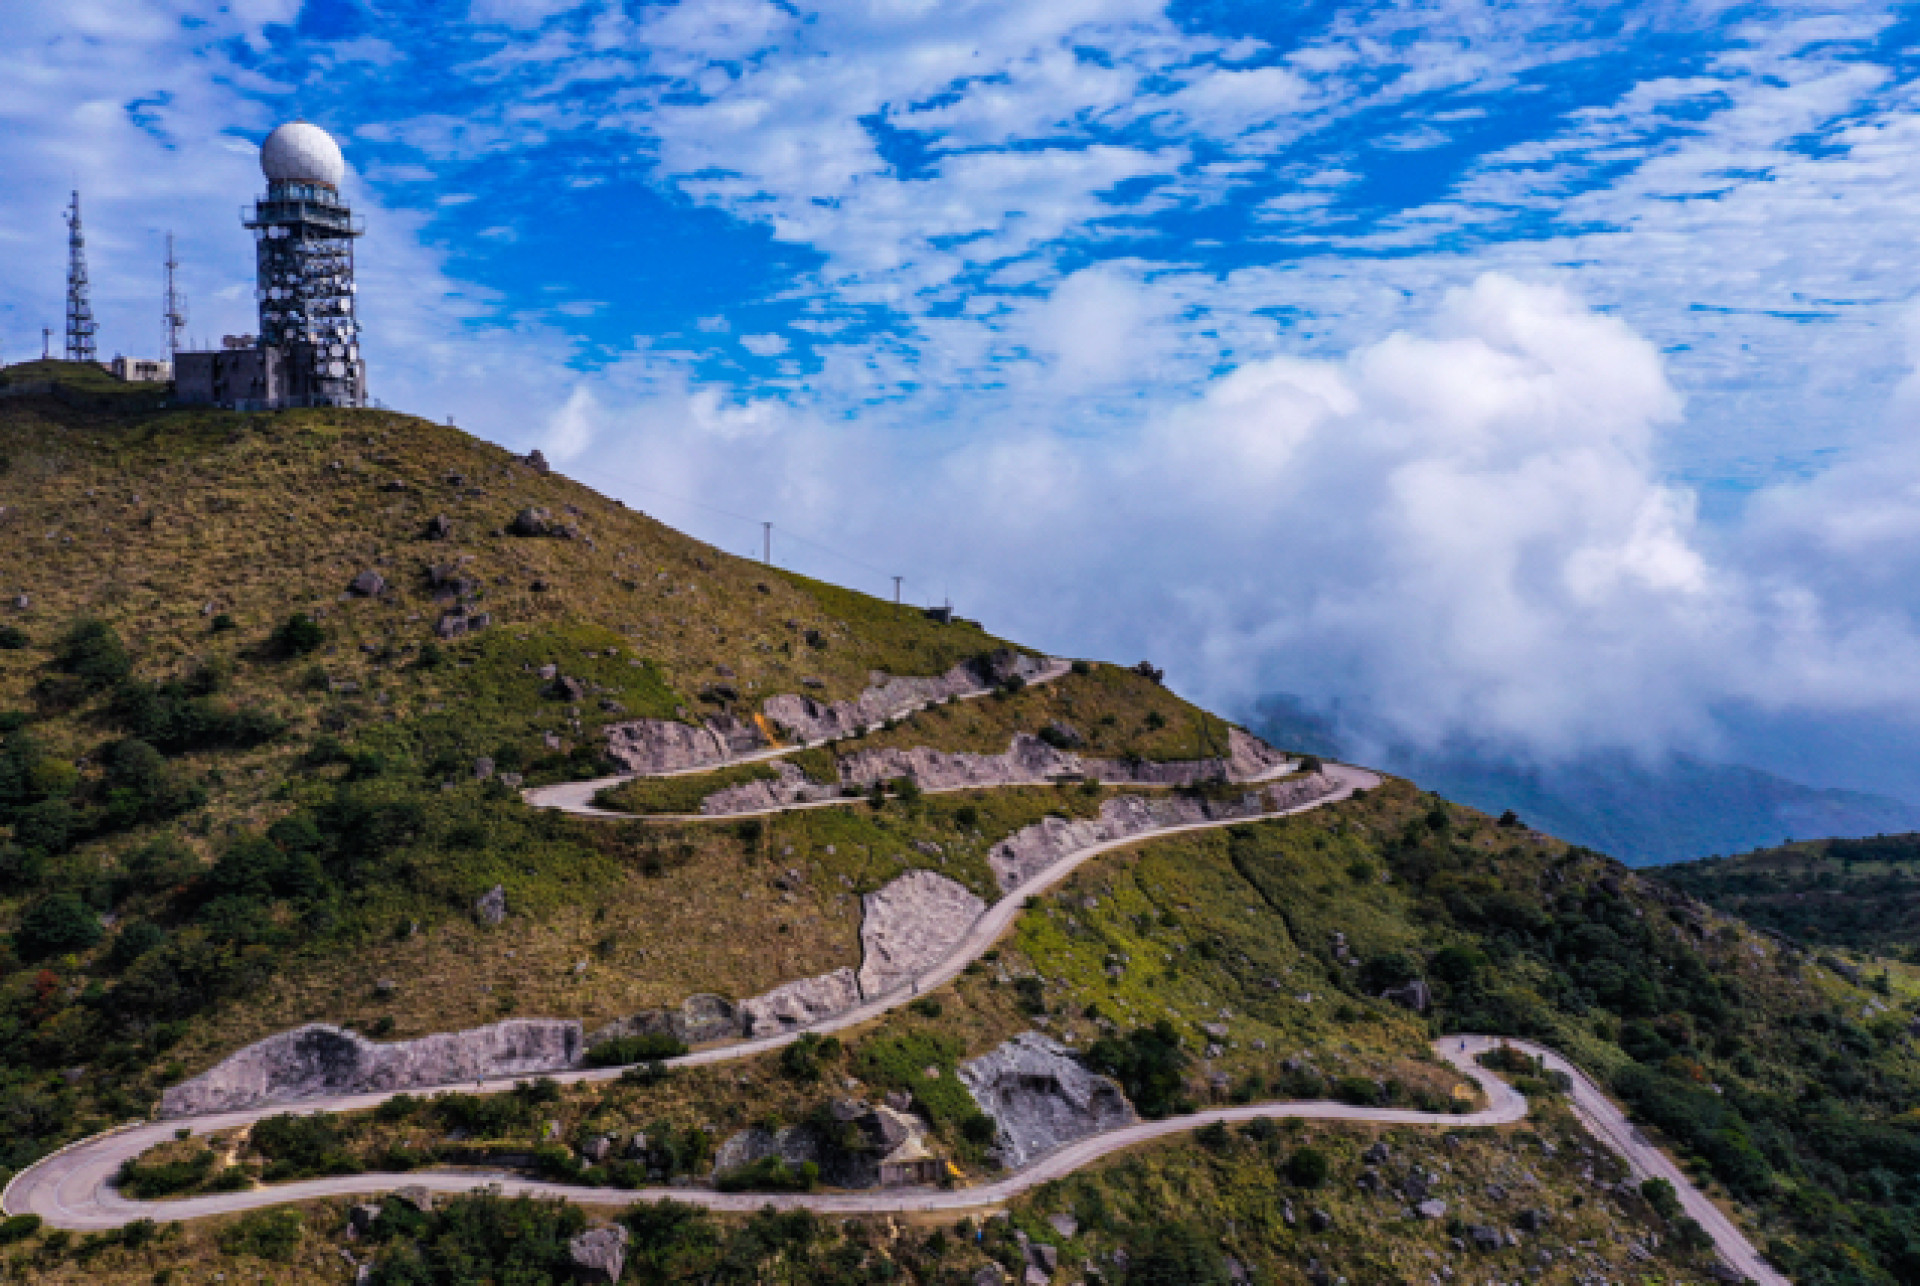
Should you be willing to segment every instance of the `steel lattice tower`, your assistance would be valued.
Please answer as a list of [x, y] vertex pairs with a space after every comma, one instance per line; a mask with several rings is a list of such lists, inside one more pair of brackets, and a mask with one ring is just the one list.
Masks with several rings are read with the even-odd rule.
[[187, 320], [185, 301], [176, 284], [176, 273], [179, 265], [175, 256], [173, 234], [169, 231], [166, 235], [165, 286], [163, 321], [166, 351], [170, 362], [176, 359], [181, 344], [180, 337]]
[[96, 325], [92, 313], [78, 190], [72, 192], [72, 203], [66, 217], [69, 227], [69, 264], [66, 307], [66, 360], [78, 362], [93, 362], [97, 360], [95, 343]]

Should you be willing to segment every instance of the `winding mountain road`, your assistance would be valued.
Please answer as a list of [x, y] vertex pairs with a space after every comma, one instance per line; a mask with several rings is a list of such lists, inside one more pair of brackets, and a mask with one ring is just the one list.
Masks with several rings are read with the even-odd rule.
[[[669, 1198], [718, 1210], [748, 1211], [771, 1206], [842, 1214], [956, 1211], [991, 1207], [1117, 1152], [1211, 1124], [1288, 1117], [1457, 1128], [1500, 1126], [1520, 1121], [1527, 1102], [1510, 1086], [1472, 1060], [1498, 1041], [1478, 1035], [1436, 1041], [1436, 1052], [1484, 1088], [1489, 1106], [1470, 1114], [1438, 1114], [1328, 1102], [1277, 1102], [1229, 1107], [1125, 1127], [1073, 1142], [993, 1182], [950, 1190], [915, 1189], [817, 1194], [726, 1194], [701, 1188], [609, 1189], [535, 1181], [510, 1172], [462, 1170], [338, 1176], [227, 1193], [152, 1202], [129, 1199], [114, 1184], [122, 1165], [184, 1129], [201, 1136], [285, 1113], [348, 1112], [373, 1108], [401, 1091], [331, 1096], [177, 1120], [130, 1123], [70, 1145], [18, 1173], [0, 1194], [0, 1209], [9, 1214], [34, 1213], [56, 1228], [106, 1230], [140, 1219], [183, 1220], [329, 1196], [379, 1194], [405, 1183], [448, 1194], [490, 1188], [603, 1206]], [[871, 1021], [956, 977], [1004, 934], [1029, 898], [1055, 886], [1083, 864], [1102, 854], [1171, 835], [1246, 823], [1249, 818], [1230, 818], [1165, 827], [1094, 845], [1066, 856], [985, 910], [943, 962], [903, 985], [802, 1029], [693, 1052], [669, 1061], [681, 1067], [736, 1061], [783, 1047], [807, 1032], [834, 1032]], [[1598, 1140], [1623, 1157], [1636, 1175], [1668, 1178], [1686, 1209], [1710, 1233], [1723, 1260], [1763, 1286], [1789, 1286], [1728, 1217], [1632, 1124], [1591, 1079], [1555, 1052], [1525, 1041], [1512, 1041], [1571, 1077], [1575, 1111]], [[1328, 764], [1322, 769], [1335, 786], [1328, 794], [1267, 817], [1306, 812], [1381, 784], [1379, 775], [1350, 765]], [[551, 1077], [564, 1084], [615, 1079], [622, 1068], [557, 1071]], [[475, 1082], [472, 1092], [505, 1092], [522, 1076]], [[549, 787], [539, 806], [619, 816], [570, 806]]]

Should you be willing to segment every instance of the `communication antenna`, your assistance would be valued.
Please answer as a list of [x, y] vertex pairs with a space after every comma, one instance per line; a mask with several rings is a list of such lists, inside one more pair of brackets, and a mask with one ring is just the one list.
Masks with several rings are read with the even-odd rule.
[[187, 321], [186, 302], [176, 283], [176, 273], [179, 265], [175, 256], [173, 235], [170, 231], [166, 234], [165, 289], [163, 321], [166, 351], [170, 362], [174, 361], [180, 348], [180, 339]]
[[92, 314], [78, 191], [74, 190], [66, 218], [70, 229], [66, 330], [66, 360], [76, 362], [96, 362], [95, 334], [97, 328]]

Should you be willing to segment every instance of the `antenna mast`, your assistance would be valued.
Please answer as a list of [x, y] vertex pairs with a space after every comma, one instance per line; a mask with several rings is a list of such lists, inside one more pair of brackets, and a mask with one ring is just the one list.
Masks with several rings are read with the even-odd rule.
[[96, 362], [95, 334], [97, 330], [91, 308], [78, 191], [72, 192], [72, 204], [66, 217], [70, 229], [66, 329], [66, 360], [76, 362]]
[[180, 337], [187, 320], [185, 301], [176, 284], [176, 272], [179, 265], [175, 257], [173, 233], [166, 233], [165, 290], [163, 321], [166, 351], [170, 362], [176, 360], [180, 345]]

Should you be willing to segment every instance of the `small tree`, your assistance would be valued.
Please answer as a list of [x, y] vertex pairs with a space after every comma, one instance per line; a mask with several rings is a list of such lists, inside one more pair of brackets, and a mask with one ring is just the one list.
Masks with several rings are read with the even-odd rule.
[[1330, 1163], [1325, 1154], [1312, 1147], [1302, 1147], [1293, 1153], [1285, 1164], [1286, 1177], [1297, 1186], [1310, 1189], [1322, 1186], [1330, 1175]]
[[96, 914], [73, 895], [61, 893], [41, 898], [26, 909], [14, 934], [15, 949], [22, 959], [30, 961], [61, 953], [88, 949], [100, 940], [103, 929]]
[[275, 630], [269, 641], [270, 650], [283, 657], [295, 657], [305, 655], [318, 649], [325, 641], [326, 635], [322, 626], [304, 613], [294, 613]]

